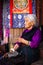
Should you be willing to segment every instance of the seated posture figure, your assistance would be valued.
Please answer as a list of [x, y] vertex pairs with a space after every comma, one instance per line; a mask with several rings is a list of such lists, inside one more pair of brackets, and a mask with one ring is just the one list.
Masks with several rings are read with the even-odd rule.
[[27, 15], [24, 17], [25, 21], [25, 30], [23, 32], [21, 38], [20, 36], [14, 46], [14, 50], [13, 51], [18, 49], [19, 48], [21, 52], [22, 50], [23, 55], [24, 53], [25, 59], [25, 64], [28, 65], [32, 63], [33, 61], [38, 60], [39, 55], [39, 51], [38, 47], [41, 40], [41, 31], [39, 27], [37, 26], [39, 26], [38, 23], [37, 18], [36, 20], [36, 15], [35, 14], [31, 14]]

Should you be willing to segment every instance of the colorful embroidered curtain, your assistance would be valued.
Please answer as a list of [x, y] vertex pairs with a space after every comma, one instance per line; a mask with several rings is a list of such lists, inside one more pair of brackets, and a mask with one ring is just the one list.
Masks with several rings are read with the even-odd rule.
[[[5, 5], [3, 9], [4, 9], [4, 12], [6, 12], [3, 15], [6, 15], [4, 16], [4, 26], [5, 26], [5, 28], [23, 28], [24, 27], [24, 16], [26, 16], [27, 14], [32, 14], [33, 13], [33, 14], [36, 14], [36, 5], [35, 5], [35, 0], [7, 0], [5, 1], [6, 4]], [[6, 13], [6, 14], [5, 14]]]

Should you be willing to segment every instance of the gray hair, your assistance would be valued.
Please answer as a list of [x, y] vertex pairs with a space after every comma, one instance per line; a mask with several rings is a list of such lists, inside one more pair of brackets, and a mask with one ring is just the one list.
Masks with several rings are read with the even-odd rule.
[[39, 25], [37, 18], [35, 14], [27, 14], [27, 16], [26, 14], [24, 18], [29, 18], [30, 23], [31, 22], [34, 21], [35, 23], [34, 27], [35, 26], [38, 27]]

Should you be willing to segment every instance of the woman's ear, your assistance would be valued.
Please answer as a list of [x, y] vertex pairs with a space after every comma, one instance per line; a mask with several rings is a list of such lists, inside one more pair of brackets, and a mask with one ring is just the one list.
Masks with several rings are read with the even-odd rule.
[[30, 23], [33, 25], [35, 25], [35, 22], [33, 21]]

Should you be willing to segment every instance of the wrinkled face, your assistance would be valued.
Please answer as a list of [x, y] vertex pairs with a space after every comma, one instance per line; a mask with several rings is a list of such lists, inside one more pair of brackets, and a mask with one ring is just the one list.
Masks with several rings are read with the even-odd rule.
[[30, 29], [28, 28], [33, 28], [35, 22], [34, 21], [30, 21], [30, 19], [29, 18], [25, 18], [25, 28]]

